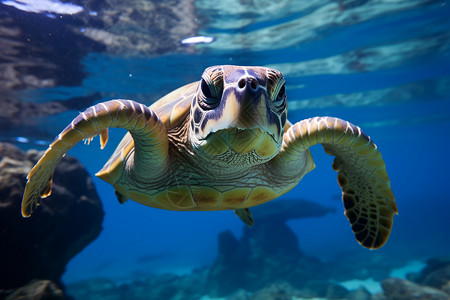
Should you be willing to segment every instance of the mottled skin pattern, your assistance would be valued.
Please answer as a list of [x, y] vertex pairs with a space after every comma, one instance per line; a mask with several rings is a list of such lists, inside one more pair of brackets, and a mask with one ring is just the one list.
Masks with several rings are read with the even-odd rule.
[[366, 248], [379, 248], [385, 243], [390, 233], [393, 217], [397, 210], [382, 157], [374, 143], [358, 127], [340, 119], [329, 117], [320, 117], [304, 120], [294, 124], [287, 121], [287, 102], [283, 75], [277, 70], [261, 67], [213, 66], [205, 70], [200, 81], [179, 88], [148, 107], [130, 100], [114, 100], [101, 103], [89, 108], [73, 120], [57, 137], [34, 168], [30, 171], [22, 205], [22, 214], [29, 217], [42, 198], [50, 195], [53, 171], [63, 155], [79, 141], [100, 135], [102, 148], [107, 143], [109, 127], [121, 127], [129, 131], [112, 156], [96, 175], [114, 186], [118, 199], [122, 203], [130, 199], [148, 206], [172, 210], [217, 210], [232, 209], [247, 225], [253, 225], [253, 220], [248, 208], [274, 199], [286, 193], [298, 184], [305, 174], [315, 168], [308, 147], [321, 143], [327, 153], [336, 156], [333, 167], [338, 173], [338, 182], [342, 189], [345, 213], [351, 224], [357, 240]]

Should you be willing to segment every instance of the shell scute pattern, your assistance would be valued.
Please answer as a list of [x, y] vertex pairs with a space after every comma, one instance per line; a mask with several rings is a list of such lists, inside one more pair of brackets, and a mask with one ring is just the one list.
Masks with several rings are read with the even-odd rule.
[[205, 211], [210, 209], [212, 210], [219, 206], [220, 202], [221, 194], [222, 194], [219, 190], [212, 187], [200, 186], [192, 186], [190, 187], [193, 197], [198, 205], [201, 206], [205, 207]]
[[133, 196], [133, 199], [139, 203], [159, 208], [178, 210], [203, 210], [207, 211], [221, 209], [229, 209], [250, 207], [264, 203], [280, 195], [268, 186], [256, 186], [252, 188], [238, 188], [235, 186], [183, 186], [174, 186], [164, 191], [158, 192], [149, 197], [148, 194], [141, 193], [138, 191], [129, 191], [128, 195]]

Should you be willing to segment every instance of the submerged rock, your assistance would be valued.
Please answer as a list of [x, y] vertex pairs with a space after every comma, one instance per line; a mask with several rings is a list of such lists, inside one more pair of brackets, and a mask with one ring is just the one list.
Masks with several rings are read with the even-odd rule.
[[219, 234], [218, 245], [218, 256], [211, 268], [208, 276], [207, 289], [211, 296], [219, 297], [231, 294], [240, 288], [252, 291], [260, 289], [277, 280], [283, 280], [297, 287], [301, 287], [306, 281], [320, 278], [329, 273], [322, 263], [316, 259], [304, 256], [298, 245], [298, 240], [294, 232], [286, 225], [287, 220], [308, 217], [319, 217], [335, 210], [327, 208], [315, 203], [303, 200], [294, 201], [275, 201], [251, 209], [256, 223], [252, 228], [244, 227], [243, 237], [239, 241], [229, 230]]
[[7, 289], [17, 288], [25, 285], [34, 279], [49, 279], [62, 288], [61, 277], [65, 270], [66, 264], [78, 253], [98, 236], [102, 230], [103, 212], [102, 205], [91, 179], [84, 167], [73, 157], [66, 156], [56, 168], [53, 184], [53, 193], [49, 198], [45, 199], [30, 218], [22, 218], [21, 213], [21, 200], [26, 181], [26, 176], [41, 154], [32, 150], [27, 153], [9, 144], [0, 143], [0, 288]]
[[420, 284], [429, 286], [434, 287], [440, 289], [444, 287], [450, 280], [450, 257], [436, 257], [428, 260], [426, 266], [421, 272], [417, 273], [408, 274], [408, 279]]
[[413, 300], [411, 299], [447, 300], [450, 298], [449, 294], [446, 293], [438, 289], [426, 286], [423, 286], [407, 280], [396, 278], [389, 278], [381, 282], [385, 297], [386, 296], [386, 300]]
[[28, 284], [15, 290], [11, 290], [5, 291], [0, 290], [0, 299], [11, 300], [62, 300], [66, 299], [62, 290], [57, 287], [52, 281], [46, 280], [33, 280]]

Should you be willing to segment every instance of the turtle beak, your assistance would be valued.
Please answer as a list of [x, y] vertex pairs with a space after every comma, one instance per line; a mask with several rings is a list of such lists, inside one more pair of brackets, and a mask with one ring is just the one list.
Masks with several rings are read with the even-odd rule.
[[270, 108], [268, 95], [265, 87], [260, 85], [257, 79], [253, 76], [245, 75], [238, 80], [237, 84], [225, 90], [221, 101], [225, 104], [224, 111], [222, 118], [222, 125], [219, 129], [225, 129], [232, 128], [244, 130], [253, 129], [258, 129], [263, 132], [270, 134], [273, 138], [275, 142], [280, 143], [282, 134], [278, 124], [278, 117], [274, 115]]
[[247, 76], [240, 79], [230, 94], [230, 95], [234, 94], [234, 97], [228, 97], [227, 102], [235, 102], [237, 109], [235, 123], [230, 125], [236, 128], [242, 129], [255, 128], [265, 129], [266, 105], [267, 93], [264, 88], [260, 86], [255, 78], [251, 76]]

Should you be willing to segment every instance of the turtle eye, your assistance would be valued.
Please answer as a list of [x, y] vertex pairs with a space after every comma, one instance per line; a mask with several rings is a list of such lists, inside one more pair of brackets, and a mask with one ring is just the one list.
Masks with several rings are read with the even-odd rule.
[[201, 90], [203, 94], [206, 98], [213, 98], [212, 93], [211, 95], [211, 91], [208, 85], [205, 80], [202, 80], [201, 83]]
[[220, 102], [220, 97], [216, 96], [216, 91], [212, 82], [208, 82], [203, 77], [200, 84], [200, 91], [198, 94], [198, 102], [200, 107], [205, 110], [210, 110], [216, 108]]
[[277, 95], [273, 101], [272, 105], [275, 112], [280, 113], [286, 108], [286, 99], [285, 84], [283, 84], [279, 90], [277, 94]]
[[283, 84], [279, 91], [275, 100], [276, 104], [278, 102], [283, 102], [286, 97], [285, 89], [285, 85]]

